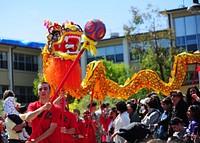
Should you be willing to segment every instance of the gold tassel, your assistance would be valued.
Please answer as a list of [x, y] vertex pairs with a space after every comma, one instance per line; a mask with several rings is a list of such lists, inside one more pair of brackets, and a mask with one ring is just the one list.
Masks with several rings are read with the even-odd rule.
[[82, 49], [86, 49], [90, 51], [92, 55], [97, 56], [97, 50], [95, 46], [95, 45], [98, 43], [90, 39], [86, 36], [85, 35], [83, 36], [84, 42], [81, 48]]

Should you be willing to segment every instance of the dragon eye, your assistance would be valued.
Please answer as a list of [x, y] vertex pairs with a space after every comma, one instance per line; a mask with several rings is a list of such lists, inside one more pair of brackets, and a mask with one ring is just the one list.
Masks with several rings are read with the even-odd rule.
[[69, 28], [65, 28], [65, 29], [67, 32], [71, 30]]
[[59, 36], [60, 38], [60, 32], [58, 31], [54, 31], [52, 34], [52, 40], [57, 41], [58, 39]]
[[57, 33], [54, 34], [54, 37], [57, 38], [61, 35], [57, 32]]

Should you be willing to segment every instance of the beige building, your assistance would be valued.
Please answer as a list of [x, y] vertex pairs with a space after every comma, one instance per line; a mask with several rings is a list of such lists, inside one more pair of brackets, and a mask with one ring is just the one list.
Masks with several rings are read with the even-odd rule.
[[10, 89], [16, 92], [15, 93], [18, 99], [21, 103], [26, 103], [30, 101], [34, 100], [33, 91], [33, 82], [34, 78], [37, 78], [38, 71], [42, 71], [42, 65], [41, 48], [45, 45], [42, 43], [28, 42], [19, 41], [15, 40], [1, 39], [0, 42], [0, 96], [2, 99], [2, 94], [4, 90], [9, 89]]

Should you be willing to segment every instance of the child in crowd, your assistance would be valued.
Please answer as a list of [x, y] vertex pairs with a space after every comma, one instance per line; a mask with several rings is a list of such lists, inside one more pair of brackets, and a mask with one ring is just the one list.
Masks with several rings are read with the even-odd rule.
[[[11, 120], [16, 124], [19, 125], [17, 124], [22, 124], [24, 121], [19, 117], [19, 113], [16, 108], [18, 107], [19, 109], [20, 104], [16, 102], [15, 97], [15, 95], [13, 91], [11, 90], [5, 90], [5, 92], [3, 94], [3, 101], [4, 99], [3, 107], [7, 117]], [[23, 129], [17, 132], [21, 141], [22, 139], [23, 141], [28, 139], [29, 137], [28, 133], [26, 131], [24, 127]]]
[[173, 137], [175, 137], [179, 139], [183, 139], [184, 135], [186, 134], [186, 130], [187, 128], [183, 126], [183, 122], [182, 119], [178, 118], [179, 117], [174, 117], [170, 122], [170, 126], [171, 126], [174, 132], [173, 135]]
[[195, 127], [197, 127], [197, 132], [199, 132], [200, 116], [200, 107], [197, 105], [193, 105], [189, 106], [187, 113], [187, 116], [189, 121], [189, 125], [186, 131], [189, 136], [190, 134], [190, 136], [195, 133]]

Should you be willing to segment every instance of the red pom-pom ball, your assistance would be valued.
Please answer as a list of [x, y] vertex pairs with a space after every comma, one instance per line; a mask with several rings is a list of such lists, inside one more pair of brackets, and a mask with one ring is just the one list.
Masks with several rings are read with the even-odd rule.
[[86, 36], [91, 39], [95, 41], [99, 41], [100, 40], [104, 37], [106, 33], [106, 29], [105, 25], [101, 20], [97, 19], [93, 19], [91, 20], [86, 23], [84, 31]]

